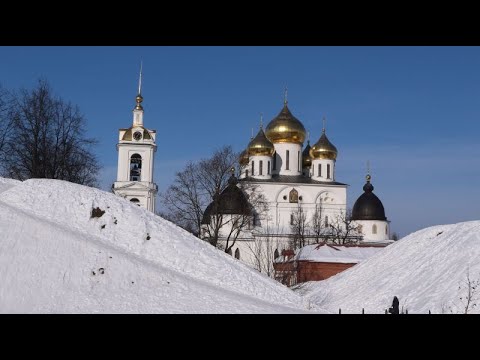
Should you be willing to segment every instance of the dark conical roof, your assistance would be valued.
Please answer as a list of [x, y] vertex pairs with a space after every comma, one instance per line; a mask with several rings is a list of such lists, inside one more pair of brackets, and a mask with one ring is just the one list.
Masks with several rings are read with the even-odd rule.
[[251, 209], [246, 197], [242, 190], [237, 185], [238, 181], [233, 174], [228, 181], [228, 186], [218, 195], [214, 199], [206, 208], [202, 220], [202, 224], [210, 224], [210, 216], [217, 214], [229, 214], [250, 215]]
[[303, 151], [302, 154], [302, 166], [305, 167], [311, 167], [312, 157], [311, 159], [310, 153], [311, 145], [310, 147], [310, 142], [308, 141], [307, 145]]
[[352, 220], [381, 220], [386, 221], [385, 211], [382, 203], [378, 197], [373, 193], [374, 188], [370, 181], [370, 177], [371, 176], [367, 175], [367, 182], [363, 188], [364, 192], [356, 201], [353, 207], [352, 212]]

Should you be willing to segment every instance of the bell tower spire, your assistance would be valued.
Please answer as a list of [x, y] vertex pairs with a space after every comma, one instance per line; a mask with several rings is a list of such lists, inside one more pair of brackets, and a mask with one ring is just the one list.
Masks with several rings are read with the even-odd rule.
[[142, 73], [143, 63], [141, 60], [138, 88], [138, 92], [136, 98], [136, 105], [133, 111], [133, 126], [143, 126], [143, 107], [141, 104], [143, 101], [143, 96], [141, 95], [142, 79]]

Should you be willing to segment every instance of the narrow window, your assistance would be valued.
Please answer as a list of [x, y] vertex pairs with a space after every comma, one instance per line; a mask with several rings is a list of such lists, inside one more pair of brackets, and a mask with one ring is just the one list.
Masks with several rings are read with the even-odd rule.
[[300, 173], [301, 169], [301, 164], [300, 155], [300, 151], [298, 151], [298, 170]]
[[140, 155], [136, 153], [131, 156], [130, 165], [130, 181], [141, 181], [141, 177], [142, 159]]
[[247, 168], [245, 172], [246, 176], [247, 178], [249, 175], [249, 171]]
[[329, 225], [329, 221], [328, 216], [325, 216], [325, 226], [328, 227]]
[[389, 227], [385, 226], [385, 234], [388, 235], [388, 228]]
[[261, 159], [259, 162], [259, 175], [263, 175], [263, 162]]
[[254, 171], [254, 161], [252, 161], [252, 166], [251, 170], [252, 176], [255, 174]]
[[271, 172], [270, 167], [270, 161], [268, 161], [267, 166], [267, 173], [269, 176]]
[[330, 179], [330, 164], [327, 164], [327, 179]]
[[274, 257], [275, 259], [279, 257], [279, 253], [278, 249], [275, 249], [274, 253]]
[[230, 255], [232, 255], [232, 249], [230, 249], [232, 248], [228, 249], [227, 253]]
[[372, 227], [372, 234], [377, 234], [377, 227], [375, 223]]
[[322, 176], [321, 172], [322, 166], [321, 168], [321, 164], [318, 164], [318, 177], [321, 177]]
[[295, 215], [291, 214], [290, 221], [290, 225], [294, 225], [294, 216]]
[[276, 151], [273, 155], [273, 170], [276, 170], [277, 166], [276, 168], [277, 159], [277, 156]]
[[238, 247], [235, 251], [235, 258], [240, 260], [240, 251]]
[[286, 170], [289, 170], [289, 150], [286, 150]]

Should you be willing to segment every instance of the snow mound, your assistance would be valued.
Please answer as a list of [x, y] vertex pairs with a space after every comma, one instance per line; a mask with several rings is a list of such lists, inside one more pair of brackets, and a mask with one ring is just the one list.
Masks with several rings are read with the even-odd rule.
[[[312, 282], [299, 286], [298, 291], [306, 296], [314, 304], [327, 310], [337, 312], [340, 307], [343, 313], [361, 313], [363, 307], [366, 313], [383, 313], [391, 306], [393, 297], [397, 296], [400, 302], [400, 310], [406, 310], [410, 313], [445, 313], [464, 313], [466, 308], [465, 297], [469, 289], [465, 284], [468, 271], [471, 281], [480, 281], [480, 220], [455, 224], [430, 227], [413, 233], [385, 248], [366, 260], [345, 271], [322, 282]], [[480, 288], [474, 291], [477, 305], [470, 304], [469, 313], [480, 313]]]
[[180, 313], [245, 313], [302, 312], [305, 308], [301, 297], [294, 292], [190, 234], [172, 223], [112, 194], [96, 189], [58, 180], [36, 179], [18, 182], [0, 178], [0, 228], [1, 232], [0, 251], [0, 312], [113, 313]]

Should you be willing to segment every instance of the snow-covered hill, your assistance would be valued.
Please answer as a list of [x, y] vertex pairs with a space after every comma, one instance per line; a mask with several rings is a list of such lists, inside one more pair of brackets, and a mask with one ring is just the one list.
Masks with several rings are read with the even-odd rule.
[[[57, 180], [36, 179], [20, 182], [0, 178], [0, 309], [2, 313], [232, 313], [247, 313], [302, 312], [306, 308], [300, 296], [290, 290], [195, 237], [171, 223], [112, 194], [95, 189]], [[92, 217], [92, 210], [98, 208], [99, 217]]]
[[[328, 310], [337, 312], [340, 307], [343, 313], [361, 313], [363, 307], [366, 313], [382, 313], [391, 306], [393, 297], [397, 296], [400, 302], [400, 310], [406, 310], [410, 313], [445, 313], [464, 313], [466, 305], [465, 299], [469, 287], [465, 284], [468, 271], [471, 282], [480, 280], [480, 220], [456, 224], [436, 226], [417, 231], [389, 246], [363, 262], [325, 281], [308, 283], [300, 286], [298, 291], [306, 296], [311, 302]], [[476, 306], [471, 303], [469, 313], [480, 313], [480, 287], [473, 290]]]

